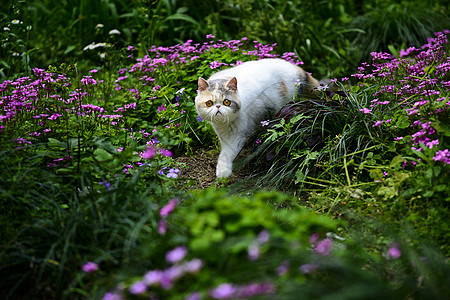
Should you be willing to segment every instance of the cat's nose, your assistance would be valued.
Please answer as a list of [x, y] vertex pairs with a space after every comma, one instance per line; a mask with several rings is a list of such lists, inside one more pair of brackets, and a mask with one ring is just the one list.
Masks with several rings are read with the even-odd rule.
[[216, 105], [217, 109], [218, 108], [222, 107], [220, 105]]

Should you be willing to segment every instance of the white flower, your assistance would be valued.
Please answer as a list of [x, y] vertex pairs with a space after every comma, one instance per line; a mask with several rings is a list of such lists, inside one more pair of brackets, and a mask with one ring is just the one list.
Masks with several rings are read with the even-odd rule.
[[23, 22], [19, 20], [15, 19], [11, 21], [11, 23], [16, 25], [17, 24], [22, 24]]
[[3, 27], [3, 30], [6, 31], [10, 31], [10, 28], [8, 27]]
[[106, 53], [101, 53], [100, 56], [101, 59], [104, 59], [106, 57]]
[[120, 35], [121, 33], [119, 30], [115, 29], [109, 31], [109, 35], [111, 35], [115, 34]]
[[98, 24], [97, 24], [95, 28], [98, 29], [105, 27], [104, 26], [104, 25], [100, 23]]
[[111, 47], [111, 44], [103, 43], [105, 42], [99, 43], [94, 43], [94, 42], [84, 47], [83, 51], [89, 50], [93, 50], [99, 47]]

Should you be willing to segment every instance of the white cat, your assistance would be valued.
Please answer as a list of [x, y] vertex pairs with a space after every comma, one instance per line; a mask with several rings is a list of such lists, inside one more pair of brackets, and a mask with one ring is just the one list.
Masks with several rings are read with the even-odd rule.
[[247, 138], [252, 134], [261, 121], [268, 119], [277, 113], [284, 105], [292, 100], [295, 95], [316, 93], [314, 89], [319, 86], [319, 82], [301, 68], [291, 63], [281, 59], [264, 59], [262, 60], [246, 62], [238, 66], [215, 73], [207, 80], [200, 77], [198, 81], [198, 94], [195, 100], [196, 107], [200, 116], [211, 123], [219, 139], [221, 146], [221, 151], [217, 162], [216, 174], [217, 178], [229, 177], [232, 173], [232, 163], [243, 147]]

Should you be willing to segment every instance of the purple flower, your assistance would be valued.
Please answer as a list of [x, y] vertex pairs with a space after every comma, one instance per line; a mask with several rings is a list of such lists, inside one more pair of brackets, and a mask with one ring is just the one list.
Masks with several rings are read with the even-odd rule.
[[266, 230], [262, 230], [258, 235], [257, 239], [260, 244], [263, 244], [268, 242], [270, 238], [270, 233]]
[[146, 285], [150, 286], [154, 285], [158, 285], [161, 281], [163, 276], [163, 272], [159, 270], [151, 270], [144, 275], [144, 281]]
[[175, 169], [171, 168], [166, 176], [166, 177], [171, 178], [177, 178], [179, 175], [180, 171], [179, 169]]
[[256, 244], [251, 244], [248, 248], [248, 258], [250, 261], [254, 261], [258, 259], [260, 255], [260, 249], [258, 245]]
[[313, 251], [321, 255], [326, 256], [331, 252], [333, 244], [331, 238], [326, 238], [326, 239], [319, 241], [316, 245]]
[[367, 108], [362, 108], [364, 109], [359, 109], [359, 111], [361, 111], [365, 114], [369, 114], [372, 110]]
[[87, 273], [91, 273], [96, 271], [97, 269], [98, 271], [98, 265], [96, 263], [89, 261], [87, 263], [82, 266], [82, 270]]
[[164, 105], [163, 103], [163, 105], [157, 108], [158, 113], [161, 113], [162, 111], [166, 111], [166, 107]]
[[184, 246], [180, 246], [166, 253], [166, 261], [169, 263], [174, 264], [183, 260], [187, 253], [187, 248]]
[[319, 265], [318, 264], [310, 263], [311, 264], [306, 264], [302, 265], [299, 267], [299, 271], [303, 274], [309, 274], [313, 272], [318, 269]]
[[158, 232], [160, 235], [164, 235], [167, 231], [167, 221], [164, 219], [163, 219], [158, 222]]
[[138, 281], [130, 286], [129, 289], [130, 293], [135, 295], [139, 295], [145, 293], [147, 289], [147, 287], [145, 283], [141, 281]]
[[149, 159], [153, 158], [156, 154], [156, 150], [155, 148], [150, 146], [151, 147], [147, 147], [147, 149], [143, 152], [142, 152], [140, 156], [141, 156], [141, 158], [145, 159]]
[[201, 294], [197, 292], [194, 292], [192, 293], [183, 300], [201, 300], [202, 298]]
[[273, 293], [275, 289], [274, 285], [270, 283], [255, 283], [240, 287], [238, 287], [236, 291], [234, 298], [238, 298], [240, 299], [242, 298], [246, 299], [255, 296], [263, 294]]
[[160, 216], [164, 218], [166, 218], [175, 208], [178, 203], [178, 199], [174, 198], [174, 199], [169, 200], [168, 204], [161, 208], [160, 212]]
[[450, 154], [449, 149], [443, 149], [445, 150], [440, 150], [436, 152], [435, 157], [434, 155], [433, 160], [438, 161], [442, 161], [446, 163], [446, 164], [450, 164]]
[[235, 293], [236, 289], [233, 285], [228, 283], [225, 283], [220, 285], [216, 288], [211, 290], [210, 292], [210, 296], [215, 299], [228, 299], [232, 298], [234, 293]]
[[117, 293], [111, 292], [106, 293], [103, 297], [103, 300], [122, 300], [124, 299], [122, 295]]
[[401, 255], [401, 251], [398, 244], [396, 243], [394, 243], [388, 250], [386, 254], [387, 254], [388, 257], [394, 259], [398, 259]]
[[203, 265], [203, 263], [201, 259], [195, 258], [190, 261], [186, 262], [183, 267], [184, 267], [184, 271], [185, 271], [188, 273], [195, 273], [199, 272]]
[[376, 121], [373, 126], [373, 127], [377, 127], [383, 123], [383, 121]]
[[177, 265], [173, 265], [164, 271], [163, 274], [162, 282], [163, 284], [165, 279], [170, 281], [171, 282], [172, 282], [178, 279], [184, 275], [184, 271], [182, 266]]
[[172, 157], [173, 155], [171, 151], [164, 149], [159, 149], [159, 153], [164, 156], [168, 157]]
[[309, 241], [311, 244], [315, 244], [319, 239], [320, 237], [319, 233], [315, 233], [311, 235], [309, 239]]
[[290, 267], [290, 262], [286, 260], [287, 261], [283, 261], [280, 266], [277, 267], [276, 272], [279, 276], [281, 276], [285, 274], [289, 271]]
[[203, 120], [203, 118], [202, 117], [198, 115], [196, 119], [198, 120], [196, 121], [202, 122]]

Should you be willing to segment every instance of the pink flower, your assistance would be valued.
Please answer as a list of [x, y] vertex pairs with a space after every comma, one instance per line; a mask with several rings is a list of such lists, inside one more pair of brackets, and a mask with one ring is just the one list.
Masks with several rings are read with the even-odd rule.
[[248, 246], [248, 258], [250, 261], [254, 261], [258, 259], [260, 255], [260, 249], [258, 245], [256, 244], [250, 244], [252, 245]]
[[331, 252], [333, 244], [331, 238], [326, 238], [326, 239], [319, 241], [315, 247], [314, 252], [315, 252], [321, 255], [326, 256]]
[[166, 261], [169, 263], [174, 264], [183, 260], [187, 253], [187, 248], [184, 246], [180, 246], [166, 253]]
[[319, 266], [318, 264], [310, 263], [311, 264], [306, 264], [302, 265], [299, 267], [299, 271], [303, 274], [308, 274], [312, 273], [319, 268]]
[[164, 218], [166, 218], [175, 208], [178, 203], [178, 199], [174, 198], [174, 199], [169, 200], [168, 204], [161, 208], [160, 212], [160, 216]]
[[258, 235], [257, 239], [260, 244], [263, 244], [268, 242], [270, 238], [270, 233], [266, 230], [262, 230]]
[[189, 273], [195, 273], [199, 272], [203, 265], [203, 263], [201, 259], [195, 258], [190, 261], [186, 262], [183, 267], [184, 267], [184, 271], [188, 272]]
[[145, 283], [141, 281], [140, 281], [131, 285], [129, 289], [130, 293], [136, 295], [144, 294], [147, 289], [147, 287]]
[[148, 147], [145, 151], [140, 154], [141, 158], [145, 159], [149, 159], [153, 158], [156, 154], [156, 149], [153, 147]]
[[163, 219], [158, 222], [158, 232], [160, 235], [164, 235], [167, 231], [167, 221], [164, 219]]
[[186, 297], [185, 300], [200, 300], [202, 299], [201, 294], [197, 292], [193, 292], [193, 293]]
[[210, 294], [212, 298], [217, 299], [228, 299], [232, 298], [233, 294], [235, 293], [236, 289], [233, 285], [228, 283], [225, 283], [218, 286], [218, 287], [212, 290], [211, 290]]
[[162, 279], [163, 275], [163, 272], [158, 270], [151, 270], [144, 275], [144, 281], [146, 285], [150, 286], [159, 284]]
[[365, 114], [369, 114], [372, 110], [367, 108], [362, 108], [364, 109], [359, 109], [359, 111], [361, 111]]
[[164, 149], [160, 149], [159, 152], [161, 155], [168, 157], [172, 157], [173, 155], [171, 151]]
[[396, 243], [395, 243], [388, 249], [387, 254], [388, 258], [397, 259], [401, 256], [401, 250], [399, 249], [399, 245]]
[[98, 265], [96, 263], [89, 261], [87, 263], [82, 266], [82, 270], [87, 273], [91, 273], [96, 271], [97, 269], [98, 271]]

